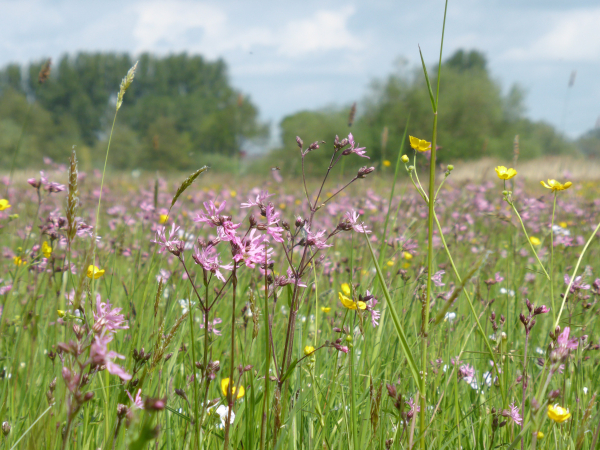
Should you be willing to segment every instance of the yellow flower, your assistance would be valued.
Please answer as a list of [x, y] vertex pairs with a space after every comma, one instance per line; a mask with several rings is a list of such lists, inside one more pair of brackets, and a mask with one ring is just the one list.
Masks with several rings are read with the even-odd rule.
[[544, 181], [540, 181], [541, 185], [548, 189], [550, 189], [552, 192], [565, 190], [569, 188], [572, 184], [572, 182], [568, 181], [563, 184], [553, 179], [548, 179], [548, 181], [547, 185]]
[[568, 225], [567, 222], [563, 222], [565, 221], [561, 222], [560, 221], [559, 226], [562, 228], [567, 228]]
[[298, 205], [300, 205], [302, 203], [300, 199], [296, 199], [298, 200], [295, 200], [295, 204]]
[[388, 160], [384, 160], [383, 162], [383, 166], [385, 167], [389, 167], [391, 166], [391, 162]]
[[89, 265], [87, 271], [87, 277], [90, 278], [98, 279], [104, 275], [105, 271], [104, 269], [100, 269], [96, 266], [92, 265]]
[[341, 286], [342, 291], [344, 295], [349, 296], [351, 296], [351, 289], [349, 284], [347, 283], [343, 283]]
[[504, 166], [496, 166], [495, 170], [497, 174], [500, 179], [507, 180], [512, 178], [517, 175], [517, 171], [515, 169], [511, 168], [508, 169]]
[[307, 356], [311, 354], [315, 351], [315, 348], [312, 346], [305, 346], [304, 350], [304, 354]]
[[0, 211], [2, 211], [6, 209], [11, 208], [11, 206], [8, 200], [6, 199], [0, 199]]
[[431, 149], [431, 143], [425, 140], [420, 139], [412, 136], [409, 136], [410, 144], [412, 148], [418, 151], [423, 152], [427, 151]]
[[353, 310], [359, 309], [364, 310], [366, 309], [366, 303], [361, 301], [355, 302], [349, 298], [345, 296], [340, 292], [337, 293], [342, 304], [342, 305], [348, 309]]
[[285, 210], [287, 205], [286, 204], [282, 202], [282, 203], [279, 204], [279, 208], [283, 210], [284, 208]]
[[403, 258], [408, 261], [412, 260], [413, 256], [413, 255], [407, 252], [403, 252], [402, 255]]
[[16, 255], [13, 259], [14, 265], [18, 266], [22, 266], [27, 264], [27, 262], [23, 260], [22, 259], [21, 257], [17, 256]]
[[391, 267], [392, 266], [394, 265], [394, 261], [392, 260], [388, 260], [386, 264]]
[[540, 431], [538, 431], [537, 434], [537, 439], [540, 440], [544, 438], [544, 434]]
[[237, 192], [235, 190], [231, 190], [230, 192], [230, 196], [232, 197], [236, 197], [237, 196]]
[[541, 243], [540, 239], [534, 236], [531, 236], [530, 239], [531, 244], [535, 246], [537, 246], [541, 244]]
[[162, 224], [166, 223], [168, 219], [168, 214], [160, 214], [159, 219], [159, 223]]
[[44, 241], [42, 245], [42, 252], [46, 258], [50, 258], [51, 255], [53, 250], [51, 246], [46, 242], [48, 241]]
[[557, 423], [563, 423], [571, 417], [571, 414], [565, 409], [557, 404], [553, 406], [548, 404], [548, 417]]
[[331, 307], [321, 307], [321, 311], [324, 313], [329, 313], [331, 311]]
[[410, 262], [405, 262], [405, 264], [404, 262], [402, 266], [405, 270], [406, 269], [410, 268], [411, 264], [410, 266]]
[[[225, 378], [221, 380], [221, 389], [224, 396], [225, 396], [226, 398], [229, 385], [229, 378]], [[238, 399], [243, 397], [245, 394], [245, 390], [243, 386], [239, 386], [239, 391], [236, 396]], [[231, 391], [234, 396], [236, 393], [236, 386], [233, 386]]]

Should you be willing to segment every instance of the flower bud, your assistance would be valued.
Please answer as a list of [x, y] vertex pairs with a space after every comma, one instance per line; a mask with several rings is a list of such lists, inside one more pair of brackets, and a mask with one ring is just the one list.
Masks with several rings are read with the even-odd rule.
[[357, 178], [365, 178], [368, 174], [372, 173], [375, 169], [374, 167], [370, 167], [364, 166], [360, 169], [359, 170], [357, 176]]
[[84, 396], [83, 401], [86, 402], [90, 401], [94, 396], [94, 392], [91, 391], [87, 391]]
[[117, 414], [118, 418], [123, 418], [127, 413], [128, 412], [128, 408], [124, 405], [122, 404], [118, 404], [117, 407]]
[[401, 161], [406, 164], [407, 163], [409, 162], [409, 157], [407, 155], [403, 155], [401, 158]]
[[8, 421], [4, 421], [2, 424], [2, 431], [4, 436], [6, 436], [10, 433], [11, 429], [11, 426], [9, 422]]
[[447, 166], [447, 170], [450, 171], [454, 170], [454, 166], [451, 164]]
[[302, 149], [303, 145], [303, 142], [299, 136], [296, 136], [296, 141], [299, 148]]

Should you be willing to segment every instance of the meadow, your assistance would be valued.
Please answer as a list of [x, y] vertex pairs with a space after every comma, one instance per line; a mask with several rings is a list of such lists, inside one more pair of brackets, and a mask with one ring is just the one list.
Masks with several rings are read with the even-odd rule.
[[[600, 430], [598, 354], [600, 186], [587, 162], [566, 171], [564, 160], [519, 162], [519, 140], [508, 144], [504, 161], [483, 160], [466, 166], [436, 163], [439, 86], [442, 52], [435, 86], [425, 73], [432, 111], [432, 137], [414, 137], [408, 121], [398, 149], [385, 161], [375, 163], [353, 133], [322, 137], [325, 141], [303, 142], [300, 135], [290, 155], [302, 166], [301, 178], [273, 167], [243, 177], [211, 173], [211, 168], [199, 167], [188, 176], [116, 173], [109, 170], [80, 171], [75, 147], [68, 161], [47, 160], [41, 174], [6, 171], [0, 203], [0, 328], [2, 448], [89, 449], [103, 448], [210, 449], [456, 449], [597, 449]], [[126, 91], [134, 81], [135, 65], [121, 83], [114, 116], [127, 101]], [[317, 152], [329, 155], [329, 164], [307, 173], [303, 167]], [[366, 165], [351, 173], [346, 167], [358, 161]]]

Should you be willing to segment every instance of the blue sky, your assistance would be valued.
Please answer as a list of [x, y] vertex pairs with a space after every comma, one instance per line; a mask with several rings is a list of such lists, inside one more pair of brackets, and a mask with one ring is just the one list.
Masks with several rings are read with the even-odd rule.
[[[404, 0], [316, 1], [202, 1], [188, 0], [144, 1], [21, 0], [0, 2], [0, 66], [10, 62], [26, 63], [32, 60], [81, 51], [126, 51], [134, 54], [146, 51], [162, 54], [184, 51], [201, 54], [211, 59], [222, 57], [227, 62], [233, 84], [250, 96], [260, 110], [262, 119], [276, 125], [286, 115], [302, 109], [312, 109], [334, 104], [347, 104], [365, 97], [372, 79], [384, 77], [400, 67], [411, 68], [419, 64], [417, 44], [421, 45], [426, 61], [433, 65], [437, 57], [444, 4], [443, 0], [408, 1]], [[600, 30], [600, 4], [595, 1], [519, 0], [449, 0], [445, 48], [446, 56], [459, 48], [480, 50], [486, 54], [491, 72], [506, 90], [515, 82], [525, 89], [528, 116], [545, 120], [574, 137], [594, 127], [600, 115]], [[578, 76], [566, 102], [568, 80], [574, 69]]]

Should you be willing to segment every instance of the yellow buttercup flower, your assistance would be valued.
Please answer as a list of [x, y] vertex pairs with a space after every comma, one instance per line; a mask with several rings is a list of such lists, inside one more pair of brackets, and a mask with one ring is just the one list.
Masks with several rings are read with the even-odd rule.
[[329, 313], [331, 311], [331, 307], [321, 307], [321, 311], [324, 313]]
[[540, 440], [544, 438], [544, 434], [540, 431], [538, 431], [537, 434], [537, 439]]
[[550, 189], [552, 192], [565, 190], [572, 186], [572, 182], [568, 181], [563, 184], [553, 179], [548, 179], [547, 185], [544, 181], [540, 181], [541, 185], [548, 189]]
[[410, 144], [412, 148], [418, 151], [423, 152], [430, 150], [431, 150], [431, 143], [425, 140], [420, 139], [412, 136], [409, 136]]
[[388, 260], [386, 264], [391, 267], [392, 266], [394, 265], [394, 261], [392, 260]]
[[562, 423], [569, 419], [571, 415], [567, 409], [560, 407], [558, 404], [553, 406], [548, 404], [548, 417], [552, 420], [557, 423]]
[[531, 244], [535, 246], [537, 246], [541, 244], [541, 243], [540, 239], [534, 236], [531, 236], [530, 239]]
[[312, 346], [305, 346], [304, 350], [304, 354], [307, 356], [311, 354], [315, 351], [315, 348]]
[[563, 222], [565, 221], [561, 222], [560, 221], [559, 226], [562, 228], [567, 228], [568, 225], [567, 222]]
[[[221, 380], [221, 389], [224, 396], [226, 397], [228, 392], [230, 378], [225, 378]], [[242, 384], [239, 388], [239, 392], [237, 392], [237, 399], [242, 398], [245, 394], [245, 390]], [[231, 391], [234, 396], [236, 393], [236, 386], [233, 386]]]
[[162, 224], [166, 223], [168, 219], [168, 214], [160, 214], [159, 219], [159, 223]]
[[517, 175], [517, 171], [515, 169], [511, 168], [507, 168], [504, 166], [497, 166], [495, 169], [497, 175], [500, 179], [507, 180], [512, 178]]
[[232, 197], [236, 197], [237, 196], [237, 192], [235, 190], [231, 190], [230, 192], [230, 196]]
[[48, 241], [44, 241], [42, 245], [42, 252], [46, 258], [50, 258], [50, 257], [52, 253], [53, 249], [47, 242]]
[[347, 283], [342, 283], [341, 287], [343, 294], [347, 296], [351, 296], [351, 289], [349, 284]]
[[408, 261], [412, 260], [413, 256], [413, 255], [407, 252], [403, 252], [402, 255], [403, 258]]
[[18, 266], [22, 266], [27, 264], [27, 262], [23, 260], [22, 259], [21, 257], [17, 256], [16, 255], [13, 259], [14, 265]]
[[383, 162], [383, 166], [385, 167], [389, 167], [391, 166], [391, 162], [388, 160], [384, 160]]
[[347, 297], [340, 292], [338, 292], [339, 299], [343, 306], [347, 308], [347, 309], [354, 310], [358, 309], [365, 310], [366, 308], [366, 303], [361, 301], [355, 302], [351, 299]]
[[100, 269], [96, 266], [92, 265], [89, 265], [87, 271], [87, 277], [90, 278], [98, 279], [104, 275], [105, 274], [105, 270], [104, 269]]
[[6, 210], [7, 209], [12, 207], [7, 199], [0, 199], [0, 211]]

